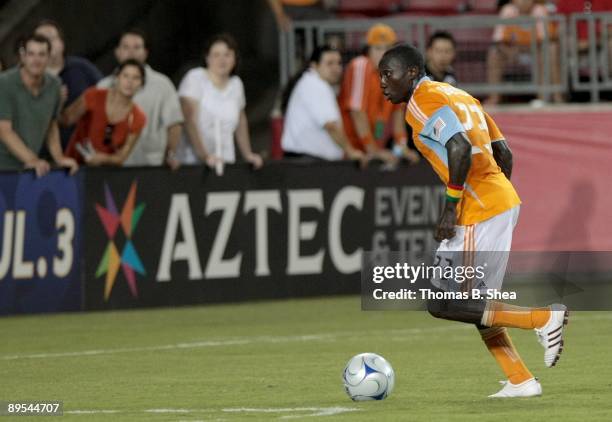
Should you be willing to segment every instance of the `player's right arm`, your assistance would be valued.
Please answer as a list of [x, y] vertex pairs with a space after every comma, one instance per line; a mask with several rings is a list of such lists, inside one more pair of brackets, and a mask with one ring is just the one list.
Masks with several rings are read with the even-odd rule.
[[[464, 186], [471, 164], [471, 145], [464, 132], [457, 132], [446, 142], [445, 146], [448, 158], [449, 185], [460, 186]], [[457, 216], [456, 212], [457, 202], [451, 201], [447, 198], [443, 211], [434, 236], [437, 241], [441, 241], [445, 239], [450, 239], [454, 237], [456, 233]]]
[[[446, 167], [448, 171], [448, 180], [444, 180], [448, 185], [445, 205], [435, 230], [434, 237], [437, 241], [453, 238], [456, 234], [457, 214], [457, 205], [460, 200], [471, 164], [471, 157], [472, 145], [466, 134], [466, 130], [455, 112], [450, 106], [451, 102], [448, 97], [437, 91], [425, 90], [413, 94], [407, 106], [407, 119], [412, 128], [416, 137], [423, 137], [423, 146], [427, 151], [434, 168]], [[449, 196], [449, 190], [453, 194]]]

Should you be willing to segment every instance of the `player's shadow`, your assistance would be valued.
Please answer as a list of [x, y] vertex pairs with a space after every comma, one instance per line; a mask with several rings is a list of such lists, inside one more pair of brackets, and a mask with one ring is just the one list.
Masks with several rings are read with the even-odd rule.
[[563, 210], [558, 216], [546, 244], [548, 251], [564, 251], [544, 253], [542, 257], [547, 264], [547, 274], [548, 288], [539, 295], [541, 303], [557, 302], [567, 300], [576, 300], [580, 302], [580, 298], [585, 297], [585, 285], [573, 275], [578, 268], [584, 272], [584, 268], [599, 268], [600, 254], [588, 252], [592, 250], [592, 240], [589, 230], [596, 201], [596, 192], [590, 181], [583, 179], [574, 182]]
[[553, 227], [546, 244], [548, 250], [559, 250], [560, 244], [564, 250], [570, 249], [563, 245], [574, 245], [573, 250], [587, 251], [591, 250], [591, 237], [589, 233], [589, 229], [596, 199], [596, 193], [594, 188], [590, 181], [583, 179], [574, 182], [570, 194], [566, 196], [566, 203], [563, 212], [561, 212]]

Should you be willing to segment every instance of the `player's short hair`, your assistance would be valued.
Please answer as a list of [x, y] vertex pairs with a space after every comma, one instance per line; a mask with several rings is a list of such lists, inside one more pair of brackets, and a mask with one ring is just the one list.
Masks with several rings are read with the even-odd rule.
[[50, 40], [46, 37], [42, 35], [32, 33], [27, 35], [20, 40], [19, 51], [25, 51], [27, 44], [31, 42], [46, 44], [48, 53], [51, 53], [52, 47]]
[[148, 41], [146, 33], [142, 30], [138, 28], [131, 28], [121, 33], [120, 38], [119, 36], [118, 44], [120, 44], [122, 39], [127, 35], [131, 35], [139, 37], [142, 39], [143, 43], [145, 49], [148, 49]]
[[405, 69], [416, 67], [422, 75], [425, 71], [425, 64], [423, 55], [419, 51], [419, 50], [412, 46], [407, 44], [402, 44], [394, 47], [387, 51], [383, 56], [381, 60], [381, 64], [389, 62], [391, 60], [397, 60], [402, 66]]
[[456, 45], [456, 42], [454, 38], [451, 33], [447, 31], [439, 30], [440, 31], [435, 31], [429, 38], [426, 46], [428, 49], [431, 48], [435, 41], [440, 39], [447, 40], [452, 44], [455, 49]]
[[239, 63], [239, 53], [238, 44], [233, 36], [228, 33], [220, 33], [222, 34], [217, 34], [208, 39], [205, 45], [203, 53], [203, 64], [205, 68], [207, 67], [206, 58], [209, 54], [211, 49], [212, 49], [213, 45], [220, 42], [226, 44], [227, 47], [234, 52], [235, 56], [235, 67], [231, 70], [230, 75], [236, 75]]
[[143, 86], [144, 86], [146, 82], [146, 71], [144, 65], [135, 59], [127, 59], [119, 64], [115, 71], [115, 76], [118, 76], [126, 66], [132, 66], [137, 67], [141, 75], [142, 85]]

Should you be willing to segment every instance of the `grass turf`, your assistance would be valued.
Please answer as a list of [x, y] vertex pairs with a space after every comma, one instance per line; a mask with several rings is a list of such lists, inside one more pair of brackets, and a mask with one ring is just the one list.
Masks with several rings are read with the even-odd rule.
[[[503, 376], [472, 326], [433, 319], [425, 312], [362, 312], [357, 296], [170, 309], [0, 318], [0, 400], [63, 400], [65, 414], [62, 421], [168, 421], [310, 419], [313, 414], [331, 420], [362, 421], [423, 421], [506, 420], [609, 421], [612, 417], [611, 313], [573, 313], [566, 334], [566, 347], [559, 365], [551, 370], [544, 367], [542, 350], [531, 331], [511, 330], [512, 337], [524, 360], [543, 385], [544, 395], [536, 399], [492, 400], [485, 397], [499, 389]], [[367, 351], [379, 353], [391, 362], [396, 372], [396, 388], [389, 398], [380, 402], [352, 403], [343, 391], [340, 372], [351, 355]], [[16, 421], [41, 421], [40, 417], [18, 417]], [[70, 413], [105, 410], [113, 413]], [[0, 417], [0, 422], [13, 418]]]

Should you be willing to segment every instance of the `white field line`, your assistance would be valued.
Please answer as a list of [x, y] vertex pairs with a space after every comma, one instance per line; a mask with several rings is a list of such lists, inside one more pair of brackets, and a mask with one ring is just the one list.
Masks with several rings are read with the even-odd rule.
[[201, 409], [164, 408], [158, 409], [148, 409], [140, 411], [101, 410], [70, 410], [62, 412], [66, 415], [81, 415], [104, 414], [137, 413], [160, 414], [185, 414], [217, 413], [250, 414], [256, 413], [271, 414], [284, 414], [289, 413], [290, 415], [279, 416], [281, 419], [285, 419], [312, 416], [330, 416], [350, 412], [359, 411], [359, 408], [347, 407], [307, 407], [285, 408], [243, 408]]
[[[25, 359], [38, 359], [91, 356], [125, 353], [165, 351], [170, 350], [191, 349], [259, 344], [322, 341], [334, 341], [340, 338], [363, 336], [364, 332], [340, 332], [336, 333], [316, 334], [296, 336], [267, 336], [243, 337], [224, 340], [215, 340], [148, 346], [71, 351], [48, 353], [40, 353], [5, 355], [0, 355], [0, 361], [7, 361]], [[394, 336], [427, 334], [435, 332], [474, 330], [473, 326], [469, 324], [454, 324], [436, 327], [424, 328], [419, 327], [402, 329], [381, 330], [371, 333], [375, 334], [383, 332]], [[570, 321], [612, 320], [612, 312], [598, 315], [570, 315]]]
[[121, 413], [120, 411], [116, 410], [73, 410], [71, 411], [63, 411], [64, 414], [87, 415], [96, 414], [114, 414]]
[[[284, 343], [295, 342], [324, 341], [334, 341], [340, 338], [359, 336], [363, 336], [364, 332], [342, 332], [340, 333], [317, 334], [296, 336], [268, 336], [246, 337], [224, 340], [206, 341], [150, 346], [100, 349], [46, 353], [39, 353], [8, 355], [0, 355], [0, 361], [5, 361], [25, 359], [39, 359], [104, 355], [122, 353], [148, 352], [215, 347], [234, 346], [254, 344]], [[467, 328], [474, 329], [469, 325], [454, 324], [440, 327], [434, 327], [426, 329], [422, 328], [413, 328], [384, 330], [385, 334], [404, 335], [410, 335], [427, 334], [433, 332], [461, 330]]]

